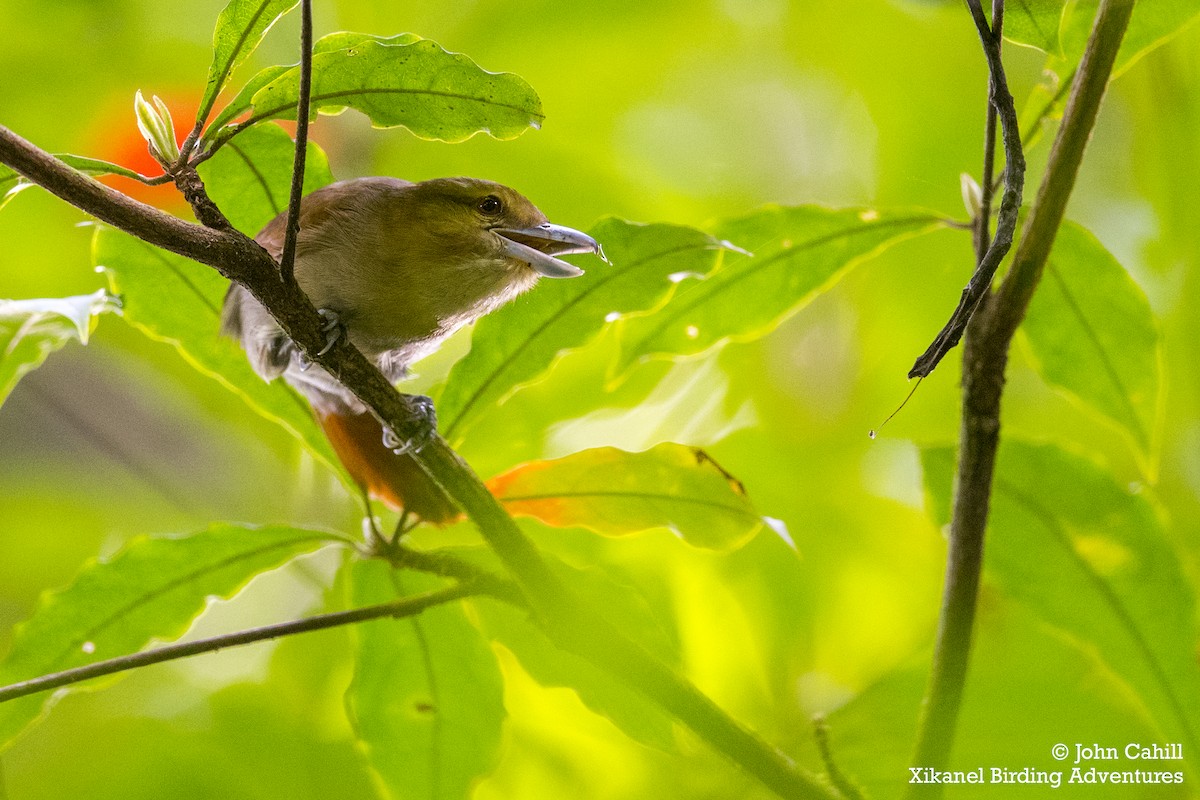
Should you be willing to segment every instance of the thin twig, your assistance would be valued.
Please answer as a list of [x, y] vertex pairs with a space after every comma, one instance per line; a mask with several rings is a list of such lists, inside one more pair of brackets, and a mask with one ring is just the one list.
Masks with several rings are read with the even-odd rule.
[[826, 718], [822, 716], [818, 716], [813, 719], [814, 733], [814, 738], [818, 751], [830, 782], [848, 800], [865, 800], [865, 796], [859, 786], [839, 769], [833, 756], [829, 735], [829, 727]]
[[[136, 177], [131, 178], [147, 186], [154, 186], [163, 185], [172, 181], [173, 177], [169, 174], [165, 173], [161, 175], [151, 177], [139, 173], [135, 173]], [[126, 174], [124, 177], [131, 177]]]
[[300, 206], [303, 193], [310, 105], [313, 34], [311, 0], [301, 0], [301, 43], [300, 68], [295, 149], [285, 240], [280, 259], [280, 271], [284, 281], [292, 281], [296, 247], [300, 226]]
[[[943, 769], [949, 760], [966, 679], [1000, 428], [1000, 410], [1008, 353], [1014, 335], [1039, 280], [1061, 221], [1118, 51], [1132, 12], [1133, 0], [1102, 0], [1082, 61], [1076, 73], [1064, 115], [1034, 207], [1028, 214], [1010, 271], [982, 313], [973, 318], [966, 342], [963, 376], [963, 410], [953, 516], [949, 538], [945, 587], [937, 637], [912, 766]], [[933, 798], [941, 795], [939, 784], [915, 784], [910, 787], [910, 798]]]
[[[986, 105], [985, 140], [984, 154], [980, 185], [981, 189], [980, 207], [974, 229], [977, 266], [984, 261], [991, 236], [991, 209], [992, 205], [995, 155], [997, 127], [997, 113], [996, 106], [991, 100], [991, 80], [989, 80], [989, 99]], [[1002, 47], [1002, 37], [1004, 4], [1003, 0], [992, 0], [992, 32], [997, 42], [998, 49]]]
[[1051, 150], [1044, 178], [1037, 195], [1035, 210], [1027, 219], [1008, 275], [998, 291], [997, 315], [993, 323], [997, 329], [995, 335], [1011, 338], [1022, 319], [1038, 282], [1064, 215], [1086, 147], [1090, 140], [1098, 113], [1135, 0], [1104, 0], [1100, 5], [1086, 49], [1075, 73], [1059, 130]]
[[1013, 98], [1009, 90], [1001, 57], [999, 32], [992, 33], [979, 0], [966, 0], [976, 26], [988, 64], [990, 76], [990, 101], [1001, 121], [1006, 165], [1005, 174], [1005, 189], [998, 214], [995, 236], [963, 292], [958, 305], [950, 319], [927, 349], [916, 361], [908, 374], [908, 378], [928, 376], [947, 353], [958, 344], [971, 318], [989, 290], [996, 271], [1012, 244], [1022, 198], [1025, 168], [1025, 161], [1021, 146], [1019, 124]]
[[433, 606], [484, 593], [478, 585], [466, 582], [451, 587], [387, 603], [264, 626], [234, 633], [157, 648], [153, 650], [118, 657], [16, 683], [0, 688], [0, 703], [21, 697], [51, 690], [94, 678], [237, 646], [387, 617], [397, 618], [413, 616]]

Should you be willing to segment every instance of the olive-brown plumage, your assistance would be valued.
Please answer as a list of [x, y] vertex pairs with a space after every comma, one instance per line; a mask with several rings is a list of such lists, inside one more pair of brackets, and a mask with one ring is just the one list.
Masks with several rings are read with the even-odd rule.
[[[595, 241], [578, 231], [550, 224], [532, 203], [510, 187], [466, 177], [412, 183], [393, 178], [373, 177], [335, 183], [310, 194], [302, 201], [294, 273], [301, 288], [330, 321], [331, 336], [343, 333], [394, 382], [404, 376], [408, 366], [432, 351], [453, 332], [533, 287], [539, 276], [572, 277], [582, 271], [554, 257], [565, 253], [600, 252]], [[240, 341], [256, 371], [267, 380], [281, 375], [309, 399], [341, 460], [359, 484], [393, 508], [402, 506], [432, 522], [453, 517], [454, 508], [406, 455], [396, 455], [382, 444], [382, 429], [351, 394], [319, 366], [308, 364], [269, 314], [247, 291], [235, 283], [226, 295], [221, 330]], [[277, 259], [283, 248], [287, 214], [280, 214], [255, 239]]]

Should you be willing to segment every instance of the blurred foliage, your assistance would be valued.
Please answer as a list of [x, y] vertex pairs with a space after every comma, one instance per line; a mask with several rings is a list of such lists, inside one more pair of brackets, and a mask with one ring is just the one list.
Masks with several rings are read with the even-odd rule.
[[[582, 528], [522, 522], [578, 590], [740, 720], [817, 771], [810, 716], [828, 714], [836, 761], [876, 798], [900, 794], [936, 621], [957, 416], [957, 367], [948, 360], [873, 443], [865, 435], [904, 398], [904, 371], [948, 315], [971, 265], [970, 237], [941, 223], [962, 217], [958, 175], [978, 170], [986, 77], [974, 30], [961, 4], [912, 0], [714, 0], [710, 2], [397, 4], [340, 0], [315, 5], [317, 31], [369, 31], [371, 52], [465, 53], [485, 70], [513, 72], [523, 117], [495, 130], [508, 136], [545, 114], [543, 126], [509, 142], [478, 135], [454, 146], [372, 126], [356, 111], [315, 122], [308, 187], [362, 174], [483, 176], [515, 186], [557, 222], [593, 229], [613, 260], [577, 280], [542, 286], [428, 359], [411, 387], [437, 394], [464, 454], [483, 476], [505, 475], [541, 497], [545, 470], [593, 491], [607, 466], [685, 497], [724, 491], [738, 500], [738, 522], [717, 544], [747, 543], [728, 552], [691, 547], [701, 516], [644, 499], [619, 510], [643, 532], [609, 539]], [[1054, 743], [1184, 742], [1188, 783], [1120, 797], [1197, 797], [1196, 590], [1200, 567], [1200, 263], [1200, 25], [1147, 50], [1196, 15], [1191, 3], [1142, 1], [1069, 210], [1070, 217], [1009, 368], [1001, 462], [975, 652], [955, 763], [1051, 770]], [[1, 297], [87, 299], [105, 284], [88, 266], [99, 262], [125, 300], [123, 319], [106, 313], [81, 349], [94, 319], [18, 303], [4, 306], [5, 338], [34, 349], [3, 363], [22, 378], [0, 410], [0, 650], [10, 648], [4, 682], [62, 666], [20, 662], [52, 645], [78, 660], [84, 643], [130, 651], [157, 638], [206, 635], [425, 589], [430, 580], [323, 553], [278, 564], [329, 541], [319, 528], [358, 536], [358, 504], [323, 458], [325, 446], [289, 391], [260, 383], [215, 325], [224, 282], [214, 273], [109, 232], [73, 229], [81, 214], [31, 188], [0, 212]], [[318, 633], [142, 671], [97, 692], [73, 692], [3, 755], [8, 797], [452, 797], [473, 786], [473, 797], [770, 797], [766, 790], [626, 689], [548, 646], [520, 612], [483, 599], [404, 620]], [[211, 34], [223, 2], [29, 1], [6, 8], [0, 122], [41, 146], [154, 172], [131, 114], [135, 90], [163, 97], [184, 125], [210, 96], [203, 81], [245, 57], [227, 33], [214, 60]], [[1030, 2], [1008, 18], [1010, 38], [1052, 51], [1010, 46], [1005, 53], [1015, 95], [1038, 114], [1069, 74], [1095, 3]], [[251, 232], [282, 207], [288, 140], [269, 122], [237, 134], [205, 167], [205, 178], [239, 227]], [[248, 107], [292, 88], [297, 19], [281, 20], [236, 70], [216, 106]], [[744, 498], [708, 464], [685, 468], [663, 441], [702, 447], [746, 488]], [[428, 129], [343, 100], [379, 122], [454, 141], [484, 122]], [[414, 532], [420, 548], [477, 544], [466, 524]], [[172, 189], [105, 178], [138, 198], [186, 215]], [[43, 699], [3, 707], [6, 734], [38, 713]], [[543, 523], [567, 525], [598, 510], [532, 508]], [[278, 536], [284, 548], [251, 558], [258, 536]], [[1034, 187], [1051, 134], [1029, 150]], [[88, 607], [99, 619], [127, 623], [110, 645]], [[234, 1], [224, 22], [243, 25], [251, 2]], [[187, 603], [154, 591], [155, 581], [183, 588]], [[39, 327], [10, 326], [12, 307]]]

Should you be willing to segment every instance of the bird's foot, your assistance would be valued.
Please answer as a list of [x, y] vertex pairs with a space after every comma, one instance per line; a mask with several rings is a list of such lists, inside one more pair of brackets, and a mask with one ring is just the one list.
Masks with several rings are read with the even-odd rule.
[[435, 435], [437, 429], [436, 414], [432, 400], [428, 396], [418, 395], [401, 395], [408, 408], [412, 418], [405, 428], [398, 431], [385, 427], [383, 433], [383, 445], [395, 454], [400, 455], [419, 452]]
[[326, 334], [326, 340], [324, 345], [318, 352], [318, 356], [326, 354], [338, 341], [346, 336], [347, 330], [345, 326], [340, 320], [339, 314], [331, 309], [325, 308], [320, 308], [316, 311], [323, 319], [322, 331]]
[[[322, 356], [334, 347], [338, 341], [346, 336], [347, 332], [345, 325], [341, 323], [339, 313], [327, 308], [320, 308], [316, 310], [323, 320], [321, 329], [325, 334], [325, 343], [316, 355]], [[312, 360], [302, 352], [297, 351], [297, 358], [301, 372], [306, 371], [312, 366]]]

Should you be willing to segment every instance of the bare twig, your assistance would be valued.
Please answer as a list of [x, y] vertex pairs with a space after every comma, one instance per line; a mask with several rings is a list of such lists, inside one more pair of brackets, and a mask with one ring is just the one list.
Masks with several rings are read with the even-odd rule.
[[829, 780], [847, 800], [865, 800], [865, 796], [857, 784], [840, 770], [835, 761], [829, 739], [829, 728], [827, 720], [822, 716], [818, 716], [813, 719], [814, 739]]
[[301, 0], [301, 49], [295, 149], [285, 240], [280, 259], [280, 271], [285, 281], [292, 281], [296, 246], [300, 225], [300, 208], [304, 181], [310, 104], [312, 57], [312, 17], [311, 0]]
[[[980, 209], [975, 221], [974, 238], [977, 266], [984, 262], [991, 237], [991, 211], [993, 195], [994, 166], [997, 128], [997, 107], [991, 100], [991, 89], [989, 88], [989, 101], [986, 105], [985, 143], [982, 172], [980, 184], [981, 188]], [[1001, 48], [1003, 41], [1002, 37], [1004, 4], [1002, 0], [992, 0], [992, 32], [997, 42], [997, 49]], [[989, 87], [993, 81], [989, 80]]]
[[[1020, 139], [1019, 124], [1014, 102], [1008, 87], [1001, 56], [1001, 36], [989, 27], [979, 0], [967, 0], [988, 64], [990, 76], [990, 104], [995, 110], [1002, 126], [1005, 157], [1005, 188], [997, 218], [996, 233], [960, 298], [959, 303], [950, 319], [924, 353], [918, 358], [909, 372], [909, 378], [928, 376], [948, 351], [958, 344], [971, 318], [989, 290], [996, 271], [1011, 246], [1022, 199], [1025, 165]], [[984, 196], [988, 195], [988, 184], [984, 183]]]
[[192, 656], [296, 634], [320, 630], [387, 617], [398, 618], [413, 616], [431, 607], [481, 593], [480, 586], [466, 582], [451, 587], [387, 603], [270, 625], [194, 641], [160, 647], [153, 650], [122, 656], [0, 687], [0, 703], [21, 697], [51, 690], [95, 678]]
[[[912, 765], [942, 769], [949, 759], [966, 678], [1000, 427], [1000, 407], [1009, 347], [1039, 280], [1058, 229], [1118, 51], [1131, 15], [1134, 0], [1101, 0], [1082, 62], [1078, 68], [1063, 118], [1034, 207], [1029, 213], [1008, 275], [986, 306], [971, 322], [964, 353], [963, 406], [956, 486], [940, 624]], [[940, 795], [939, 784], [913, 784], [909, 797], [932, 798]]]

